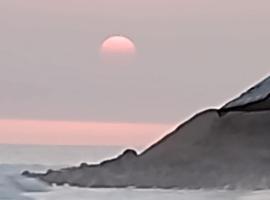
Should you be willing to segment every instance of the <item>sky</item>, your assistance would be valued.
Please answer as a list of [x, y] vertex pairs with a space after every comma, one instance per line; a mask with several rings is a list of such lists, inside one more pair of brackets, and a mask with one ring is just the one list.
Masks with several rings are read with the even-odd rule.
[[[29, 0], [0, 0], [0, 139], [0, 143], [62, 144], [119, 145], [148, 145], [197, 112], [209, 108], [218, 108], [258, 81], [269, 75], [270, 63], [269, 55], [270, 47], [270, 2], [266, 0], [165, 0]], [[104, 65], [99, 54], [100, 46], [105, 39], [113, 35], [123, 35], [131, 38], [136, 47], [136, 58], [126, 66]]]

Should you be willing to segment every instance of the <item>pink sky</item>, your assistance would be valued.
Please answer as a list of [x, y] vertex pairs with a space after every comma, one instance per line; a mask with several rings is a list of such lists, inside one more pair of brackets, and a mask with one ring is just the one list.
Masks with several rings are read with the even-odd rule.
[[[201, 110], [220, 107], [269, 73], [270, 29], [270, 1], [262, 0], [251, 1], [243, 0], [185, 0], [181, 1], [173, 0], [56, 0], [0, 0], [0, 55], [0, 143], [31, 144], [118, 145], [133, 146], [148, 145], [169, 132], [173, 127]], [[120, 64], [116, 55], [100, 58], [99, 51], [103, 41], [111, 35], [123, 35], [131, 39], [136, 47], [136, 56], [120, 56]]]
[[56, 121], [34, 120], [10, 120], [0, 120], [0, 143], [15, 144], [41, 144], [64, 145], [117, 145], [130, 146], [132, 147], [149, 145], [167, 133], [172, 126], [171, 124], [160, 124], [126, 123], [113, 123], [91, 122]]

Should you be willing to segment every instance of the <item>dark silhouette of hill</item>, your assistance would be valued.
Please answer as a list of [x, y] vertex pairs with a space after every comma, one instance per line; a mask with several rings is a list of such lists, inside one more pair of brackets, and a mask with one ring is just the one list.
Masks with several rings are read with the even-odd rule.
[[[205, 188], [225, 188], [234, 189], [238, 188], [247, 189], [263, 189], [270, 188], [270, 102], [269, 98], [270, 90], [270, 85], [268, 95], [264, 85], [262, 98], [258, 98], [259, 92], [252, 90], [251, 95], [248, 91], [238, 99], [234, 100], [232, 106], [225, 106], [220, 109], [213, 109], [204, 111], [196, 115], [139, 155], [134, 150], [127, 150], [117, 158], [112, 160], [106, 161], [98, 165], [93, 165], [83, 164], [78, 167], [67, 168], [57, 171], [50, 170], [44, 174], [36, 174], [24, 171], [23, 175], [31, 177], [36, 177], [50, 184], [55, 183], [60, 185], [67, 184], [84, 187], [126, 187], [130, 186], [146, 188], [188, 188], [192, 189]], [[253, 94], [257, 95], [253, 98]]]

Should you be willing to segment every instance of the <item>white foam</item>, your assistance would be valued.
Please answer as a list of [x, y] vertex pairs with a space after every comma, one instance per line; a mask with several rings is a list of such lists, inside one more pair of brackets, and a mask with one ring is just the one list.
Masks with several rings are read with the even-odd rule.
[[67, 187], [61, 187], [55, 188], [52, 192], [46, 193], [40, 193], [27, 195], [34, 198], [37, 200], [95, 200], [133, 200], [180, 200], [243, 200], [269, 200], [270, 191], [259, 191], [255, 192], [249, 191], [237, 191], [215, 190], [169, 190], [147, 189], [86, 189]]
[[68, 166], [69, 165], [76, 165], [82, 162], [98, 163], [100, 161], [116, 155], [121, 151], [123, 147], [96, 147], [56, 146], [44, 146], [22, 145], [0, 145], [0, 168], [0, 200], [28, 200], [31, 198], [22, 195], [31, 192], [31, 193], [42, 192], [46, 195], [50, 188], [45, 184], [33, 179], [26, 178], [21, 176], [21, 172], [27, 170], [33, 172], [44, 172], [48, 169], [56, 169]]
[[[38, 180], [28, 179], [20, 175], [21, 170], [22, 170], [21, 166], [13, 165], [0, 165], [0, 199], [3, 200], [27, 200], [31, 199], [31, 198], [23, 196], [22, 193], [27, 192], [42, 192], [49, 191], [49, 190], [48, 186], [43, 183], [39, 182]], [[28, 166], [29, 169], [32, 166]]]

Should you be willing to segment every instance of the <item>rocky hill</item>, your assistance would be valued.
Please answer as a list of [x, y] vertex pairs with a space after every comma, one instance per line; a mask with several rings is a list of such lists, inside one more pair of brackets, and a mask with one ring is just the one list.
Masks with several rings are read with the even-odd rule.
[[106, 161], [98, 165], [93, 165], [83, 164], [78, 167], [67, 168], [57, 171], [50, 170], [44, 174], [36, 174], [25, 171], [23, 175], [31, 177], [36, 177], [50, 184], [54, 183], [60, 185], [67, 184], [84, 187], [126, 187], [131, 186], [145, 188], [180, 188], [199, 189], [197, 188], [261, 189], [270, 188], [270, 92], [270, 77], [244, 93], [238, 98], [230, 102], [220, 109], [213, 109], [207, 110], [196, 115], [138, 156], [134, 150], [128, 150], [118, 157], [112, 160]]

